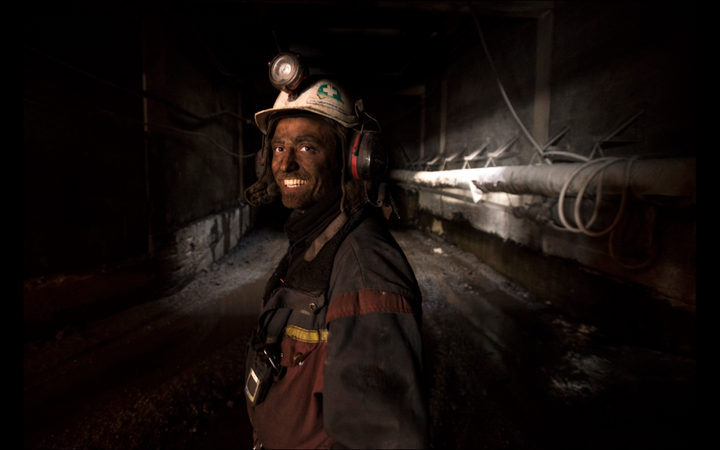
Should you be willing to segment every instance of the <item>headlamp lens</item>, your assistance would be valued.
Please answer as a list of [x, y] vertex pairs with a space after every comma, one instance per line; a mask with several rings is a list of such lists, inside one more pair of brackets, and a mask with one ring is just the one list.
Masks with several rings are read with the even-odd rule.
[[290, 52], [283, 52], [276, 56], [270, 64], [269, 71], [269, 76], [271, 84], [276, 88], [285, 92], [289, 92], [300, 84], [305, 75], [305, 71], [302, 63], [298, 55]]

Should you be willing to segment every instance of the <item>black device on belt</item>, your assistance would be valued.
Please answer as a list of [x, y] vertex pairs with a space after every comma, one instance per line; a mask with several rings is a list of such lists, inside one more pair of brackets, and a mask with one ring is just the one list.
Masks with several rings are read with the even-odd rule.
[[282, 376], [283, 368], [280, 364], [281, 354], [277, 348], [266, 344], [264, 330], [255, 329], [248, 345], [248, 350], [252, 356], [252, 365], [246, 380], [245, 393], [252, 406], [256, 406], [263, 402], [275, 376]]

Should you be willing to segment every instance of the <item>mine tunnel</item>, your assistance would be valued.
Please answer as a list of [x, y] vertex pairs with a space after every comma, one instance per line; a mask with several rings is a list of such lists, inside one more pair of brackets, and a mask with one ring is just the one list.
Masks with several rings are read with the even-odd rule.
[[291, 211], [278, 202], [253, 207], [243, 193], [258, 180], [257, 154], [264, 141], [253, 115], [272, 107], [279, 92], [268, 80], [268, 64], [284, 52], [302, 56], [307, 73], [339, 81], [370, 119], [357, 126], [379, 131], [388, 166], [381, 176], [383, 219], [414, 270], [422, 296], [423, 375], [429, 415], [427, 431], [431, 448], [693, 448], [696, 444], [696, 181], [695, 10], [684, 2], [441, 1], [33, 2], [23, 3], [23, 56], [24, 448], [253, 448], [253, 437], [244, 395], [247, 342], [257, 322], [266, 283], [289, 247], [283, 226]]

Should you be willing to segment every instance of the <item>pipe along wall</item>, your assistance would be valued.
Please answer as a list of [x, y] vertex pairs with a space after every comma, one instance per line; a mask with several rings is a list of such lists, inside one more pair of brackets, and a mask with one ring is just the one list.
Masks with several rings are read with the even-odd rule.
[[[403, 198], [403, 214], [426, 223], [430, 231], [447, 236], [463, 248], [474, 253], [506, 276], [518, 282], [541, 297], [561, 304], [581, 317], [592, 318], [611, 324], [617, 314], [633, 317], [646, 333], [634, 337], [656, 348], [694, 355], [694, 330], [692, 326], [695, 307], [694, 273], [678, 268], [678, 236], [668, 236], [662, 229], [695, 206], [695, 158], [644, 160], [616, 160], [602, 170], [602, 160], [592, 163], [569, 163], [529, 166], [513, 166], [429, 172], [395, 170], [389, 175], [397, 184], [395, 194]], [[660, 313], [665, 320], [642, 319], [643, 307], [648, 318]], [[609, 282], [598, 273], [611, 275], [621, 283]], [[636, 293], [629, 295], [624, 284], [635, 285]], [[665, 248], [666, 255], [658, 254], [658, 248]], [[597, 271], [595, 277], [582, 272]]]

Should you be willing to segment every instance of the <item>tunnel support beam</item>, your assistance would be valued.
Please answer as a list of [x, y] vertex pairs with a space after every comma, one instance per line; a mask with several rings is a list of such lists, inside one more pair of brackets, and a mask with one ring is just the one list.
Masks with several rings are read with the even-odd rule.
[[[567, 182], [583, 163], [565, 163], [561, 164], [528, 166], [512, 166], [430, 172], [419, 172], [404, 170], [391, 170], [390, 175], [391, 180], [419, 186], [441, 188], [447, 187], [468, 189], [471, 182], [484, 192], [505, 192], [513, 194], [527, 194], [557, 197]], [[654, 195], [681, 197], [691, 197], [694, 203], [696, 188], [696, 158], [677, 158], [638, 160], [633, 161], [630, 167], [629, 186], [631, 192], [637, 196]], [[627, 159], [608, 166], [602, 173], [602, 193], [617, 194], [622, 192], [626, 178]], [[577, 194], [581, 186], [594, 171], [590, 167], [576, 175], [567, 189], [566, 195], [573, 196]], [[594, 193], [601, 176], [595, 176], [588, 184], [586, 193]]]
[[546, 142], [549, 137], [551, 100], [550, 91], [550, 87], [552, 60], [553, 13], [551, 9], [543, 13], [538, 17], [537, 22], [536, 78], [535, 97], [533, 108], [533, 136], [537, 142]]

